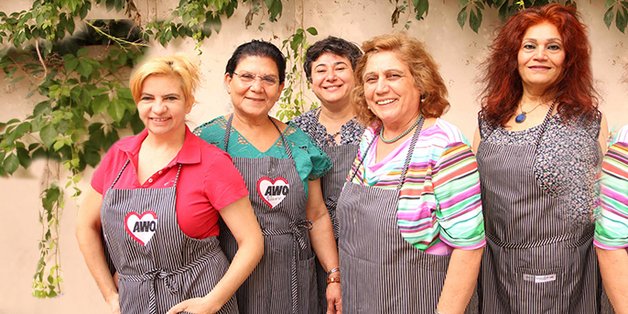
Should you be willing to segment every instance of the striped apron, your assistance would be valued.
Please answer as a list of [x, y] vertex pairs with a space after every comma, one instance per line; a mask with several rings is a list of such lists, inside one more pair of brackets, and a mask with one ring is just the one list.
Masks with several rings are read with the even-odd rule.
[[[196, 297], [202, 297], [208, 294], [225, 273], [229, 265], [226, 257], [220, 249], [217, 238], [196, 239], [188, 237], [179, 228], [175, 209], [176, 187], [181, 167], [180, 163], [175, 182], [172, 187], [160, 188], [116, 189], [114, 186], [129, 163], [128, 159], [105, 194], [101, 211], [104, 239], [113, 264], [119, 275], [118, 283], [121, 313], [164, 313], [179, 302]], [[237, 313], [237, 304], [234, 296], [222, 308], [219, 313]]]
[[541, 126], [536, 143], [528, 145], [498, 145], [481, 141], [478, 148], [477, 159], [480, 173], [487, 244], [483, 257], [479, 288], [481, 313], [567, 313], [571, 314], [586, 313], [599, 313], [600, 284], [596, 256], [592, 247], [593, 223], [581, 225], [573, 224], [564, 216], [569, 203], [548, 195], [538, 184], [533, 170], [537, 148], [545, 132], [552, 107]]
[[[400, 182], [395, 191], [351, 183], [357, 172], [353, 173], [352, 177], [345, 185], [339, 198], [337, 215], [340, 228], [339, 237], [339, 252], [343, 283], [342, 290], [343, 312], [350, 313], [432, 313], [436, 307], [443, 287], [450, 257], [429, 254], [417, 249], [402, 238], [397, 223], [397, 210], [401, 187], [405, 180], [411, 158], [422, 127], [422, 121], [413, 135], [402, 172]], [[377, 138], [375, 137], [369, 148]]]
[[[336, 216], [336, 209], [339, 195], [350, 171], [358, 149], [358, 145], [348, 144], [346, 145], [322, 147], [326, 154], [331, 158], [333, 166], [327, 174], [321, 178], [321, 185], [323, 197], [331, 219], [335, 238], [338, 239], [338, 224]], [[328, 274], [316, 258], [316, 266], [320, 313], [325, 313], [327, 308], [326, 291], [327, 284], [326, 282]]]
[[[248, 188], [251, 202], [264, 236], [264, 254], [259, 264], [237, 292], [237, 296], [240, 313], [317, 313], [318, 309], [314, 259], [308, 232], [312, 223], [306, 219], [305, 211], [307, 199], [301, 179], [298, 175], [289, 144], [275, 124], [289, 158], [283, 159], [270, 157], [258, 158], [233, 158], [234, 163], [242, 175]], [[233, 258], [237, 249], [237, 243], [227, 228], [221, 228], [220, 243], [229, 259]], [[225, 132], [225, 151], [228, 152], [228, 145], [231, 131], [233, 115], [228, 120]]]

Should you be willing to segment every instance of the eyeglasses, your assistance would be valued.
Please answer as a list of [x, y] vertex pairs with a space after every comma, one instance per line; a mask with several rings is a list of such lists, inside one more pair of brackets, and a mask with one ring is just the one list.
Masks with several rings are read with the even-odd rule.
[[246, 84], [250, 84], [252, 85], [254, 81], [258, 78], [260, 79], [261, 83], [265, 86], [271, 87], [277, 85], [279, 80], [276, 76], [270, 75], [259, 75], [251, 73], [244, 73], [238, 74], [240, 73], [233, 72], [233, 74], [237, 75], [242, 82]]

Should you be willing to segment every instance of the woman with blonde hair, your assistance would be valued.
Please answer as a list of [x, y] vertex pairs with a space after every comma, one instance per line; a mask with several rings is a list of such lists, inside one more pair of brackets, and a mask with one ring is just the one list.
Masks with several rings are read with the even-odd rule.
[[[169, 56], [150, 59], [136, 68], [131, 76], [130, 87], [139, 115], [146, 128], [140, 134], [119, 140], [109, 150], [96, 170], [78, 215], [77, 238], [86, 263], [112, 313], [237, 313], [237, 304], [233, 294], [253, 270], [263, 254], [263, 238], [248, 198], [245, 183], [228, 155], [192, 134], [185, 124], [185, 117], [194, 104], [194, 92], [199, 80], [197, 67], [184, 57]], [[223, 220], [238, 242], [238, 252], [230, 264], [218, 244], [219, 217]], [[106, 256], [110, 258], [111, 267], [116, 276], [108, 268]]]

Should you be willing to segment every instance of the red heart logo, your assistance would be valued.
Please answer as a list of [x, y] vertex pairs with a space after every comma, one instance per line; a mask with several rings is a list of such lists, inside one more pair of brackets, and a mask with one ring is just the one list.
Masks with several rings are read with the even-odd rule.
[[260, 178], [257, 182], [257, 189], [258, 193], [264, 202], [271, 208], [273, 208], [283, 201], [283, 200], [287, 195], [289, 191], [289, 184], [287, 180], [282, 177], [278, 177], [273, 180], [269, 177], [265, 176]]
[[130, 212], [126, 215], [125, 220], [125, 229], [128, 234], [135, 240], [142, 245], [146, 245], [151, 239], [154, 235], [156, 231], [157, 225], [158, 220], [157, 215], [154, 211], [146, 211], [140, 215], [135, 212]]

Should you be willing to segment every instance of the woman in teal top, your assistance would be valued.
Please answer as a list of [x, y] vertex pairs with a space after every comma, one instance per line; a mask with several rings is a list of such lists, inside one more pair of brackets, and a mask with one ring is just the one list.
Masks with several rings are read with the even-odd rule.
[[[216, 145], [231, 155], [247, 186], [250, 199], [264, 236], [264, 257], [236, 294], [240, 313], [319, 313], [317, 293], [314, 263], [314, 252], [328, 274], [327, 289], [328, 313], [341, 312], [340, 274], [338, 266], [338, 256], [330, 219], [322, 197], [320, 178], [331, 168], [331, 159], [319, 149], [305, 133], [295, 126], [287, 125], [267, 115], [280, 96], [284, 85], [285, 73], [285, 59], [277, 47], [267, 42], [254, 40], [238, 47], [228, 62], [224, 79], [225, 85], [233, 103], [234, 113], [213, 120], [200, 126], [194, 132], [208, 142]], [[219, 237], [222, 247], [228, 258], [232, 258], [237, 252], [237, 244], [228, 228], [223, 228]]]
[[[316, 145], [308, 135], [295, 125], [291, 123], [287, 125], [282, 134], [291, 147], [297, 172], [303, 184], [307, 197], [308, 185], [308, 181], [318, 179], [328, 172], [332, 165], [331, 159]], [[280, 137], [267, 151], [261, 152], [236, 130], [232, 126], [229, 142], [229, 154], [233, 157], [252, 158], [254, 159], [266, 157], [270, 157], [282, 159], [289, 158]], [[204, 124], [196, 129], [195, 133], [208, 142], [215, 145], [225, 151], [224, 135], [228, 122], [228, 116], [220, 116]]]

